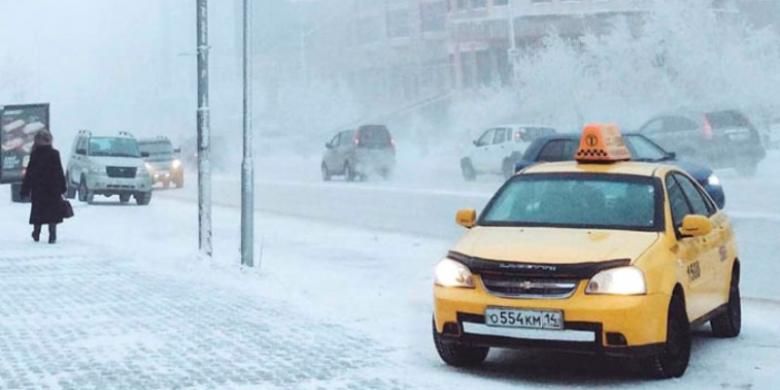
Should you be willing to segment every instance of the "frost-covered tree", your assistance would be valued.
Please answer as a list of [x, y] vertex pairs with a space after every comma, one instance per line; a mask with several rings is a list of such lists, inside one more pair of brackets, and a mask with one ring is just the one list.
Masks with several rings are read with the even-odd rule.
[[780, 40], [774, 30], [753, 28], [740, 14], [712, 8], [709, 0], [688, 0], [684, 1], [656, 1], [642, 19], [615, 19], [607, 33], [598, 35], [590, 33], [574, 41], [565, 39], [553, 32], [543, 41], [541, 48], [525, 55], [518, 62], [520, 76], [516, 88], [519, 95], [518, 111], [527, 116], [578, 125], [584, 121], [608, 120], [634, 126], [656, 112], [684, 108], [707, 109], [722, 107], [739, 108], [752, 112], [765, 112], [777, 106], [780, 88]]

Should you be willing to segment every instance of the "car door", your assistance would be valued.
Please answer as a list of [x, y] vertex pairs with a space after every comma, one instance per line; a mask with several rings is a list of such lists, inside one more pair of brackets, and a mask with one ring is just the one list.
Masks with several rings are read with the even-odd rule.
[[709, 264], [707, 244], [708, 236], [696, 237], [689, 237], [683, 236], [678, 232], [686, 215], [696, 214], [695, 213], [682, 188], [672, 173], [666, 177], [665, 182], [672, 215], [672, 221], [676, 235], [677, 243], [673, 250], [677, 256], [679, 265], [682, 269], [682, 276], [687, 279], [686, 302], [688, 318], [694, 320], [710, 312], [709, 304], [710, 284], [712, 275], [706, 272]]
[[323, 160], [326, 166], [329, 171], [334, 172], [343, 168], [337, 164], [337, 149], [339, 142], [340, 137], [340, 133], [337, 133], [328, 143], [327, 149], [326, 149]]
[[341, 131], [339, 138], [339, 143], [337, 149], [337, 163], [339, 167], [343, 170], [346, 165], [347, 161], [350, 159], [354, 149], [354, 137], [355, 131], [351, 130]]
[[705, 293], [703, 304], [708, 312], [725, 303], [723, 293], [724, 289], [720, 282], [724, 276], [723, 271], [725, 259], [722, 253], [727, 240], [722, 233], [723, 226], [722, 219], [715, 217], [716, 209], [693, 181], [683, 174], [677, 173], [672, 175], [682, 189], [692, 209], [694, 214], [708, 217], [713, 226], [713, 230], [707, 235], [700, 237], [703, 252], [700, 261]]
[[488, 170], [489, 164], [488, 157], [492, 147], [495, 129], [487, 129], [474, 143], [474, 147], [470, 156], [472, 163], [472, 165], [477, 172], [484, 172]]
[[491, 153], [487, 156], [489, 163], [488, 171], [499, 173], [502, 172], [504, 159], [510, 155], [511, 153], [507, 142], [510, 138], [511, 131], [506, 128], [495, 128], [491, 149]]
[[88, 138], [80, 137], [77, 141], [75, 147], [72, 157], [73, 162], [69, 161], [70, 168], [69, 169], [69, 174], [71, 178], [73, 184], [78, 184], [82, 175], [84, 172], [84, 166], [86, 162], [87, 154], [87, 143]]
[[679, 156], [696, 161], [700, 161], [700, 157], [697, 150], [701, 137], [699, 133], [699, 124], [693, 120], [683, 116], [669, 116], [664, 119], [664, 128], [658, 144], [667, 150], [676, 152]]

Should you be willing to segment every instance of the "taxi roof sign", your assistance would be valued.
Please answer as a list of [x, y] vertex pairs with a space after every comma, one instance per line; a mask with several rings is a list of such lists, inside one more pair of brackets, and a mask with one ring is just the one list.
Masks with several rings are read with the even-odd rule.
[[631, 160], [631, 154], [625, 144], [619, 129], [616, 125], [612, 124], [591, 123], [584, 126], [579, 148], [576, 153], [575, 158], [578, 162], [584, 163], [595, 162], [613, 162]]

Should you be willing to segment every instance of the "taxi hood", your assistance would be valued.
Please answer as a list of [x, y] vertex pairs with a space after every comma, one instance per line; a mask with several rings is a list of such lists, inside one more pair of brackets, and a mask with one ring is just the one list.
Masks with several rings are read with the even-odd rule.
[[637, 258], [659, 239], [659, 232], [549, 228], [493, 227], [478, 226], [469, 231], [453, 248], [453, 252], [481, 259], [506, 262], [552, 264], [571, 264], [601, 262], [622, 259], [633, 261]]

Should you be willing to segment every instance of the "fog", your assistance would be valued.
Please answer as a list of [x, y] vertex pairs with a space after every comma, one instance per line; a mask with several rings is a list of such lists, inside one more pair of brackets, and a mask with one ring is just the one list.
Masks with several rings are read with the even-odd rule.
[[[513, 85], [490, 83], [471, 88], [458, 88], [450, 64], [420, 66], [419, 70], [409, 70], [395, 63], [432, 63], [428, 57], [445, 48], [416, 47], [407, 51], [374, 43], [361, 43], [374, 32], [356, 27], [351, 11], [372, 15], [371, 7], [383, 2], [262, 0], [254, 3], [254, 116], [259, 149], [264, 155], [293, 154], [316, 159], [323, 143], [337, 130], [369, 122], [387, 123], [411, 158], [456, 152], [483, 128], [505, 120], [554, 124], [563, 130], [574, 130], [586, 121], [614, 121], [632, 129], [657, 112], [685, 107], [708, 108], [733, 107], [746, 110], [763, 123], [776, 108], [777, 92], [780, 88], [780, 43], [777, 24], [757, 23], [750, 17], [751, 5], [725, 3], [714, 10], [709, 0], [648, 2], [642, 18], [612, 17], [574, 37], [563, 34], [555, 24], [547, 24], [544, 37], [522, 48], [516, 66], [519, 74]], [[195, 1], [179, 0], [102, 1], [8, 0], [0, 1], [0, 14], [8, 15], [0, 25], [0, 103], [51, 102], [53, 131], [59, 142], [69, 145], [73, 133], [84, 128], [99, 132], [131, 131], [137, 135], [166, 135], [182, 143], [195, 135]], [[215, 160], [234, 166], [240, 131], [239, 1], [210, 1], [211, 89], [212, 130]], [[388, 77], [365, 77], [369, 73], [394, 66], [401, 70]], [[414, 80], [414, 92], [393, 93], [410, 78]]]

